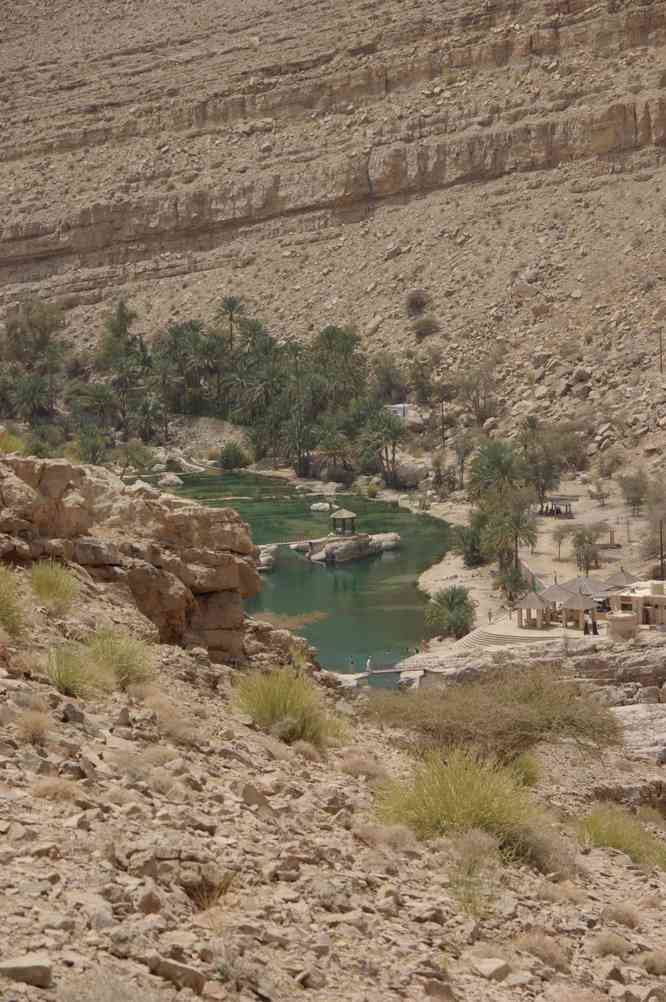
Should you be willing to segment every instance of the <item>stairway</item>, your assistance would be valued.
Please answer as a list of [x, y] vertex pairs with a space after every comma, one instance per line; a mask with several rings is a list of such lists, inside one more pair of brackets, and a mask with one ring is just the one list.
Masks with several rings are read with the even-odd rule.
[[507, 647], [525, 646], [549, 642], [562, 641], [562, 634], [527, 632], [525, 636], [493, 632], [485, 628], [477, 628], [458, 641], [455, 645], [456, 652], [466, 649], [479, 651]]

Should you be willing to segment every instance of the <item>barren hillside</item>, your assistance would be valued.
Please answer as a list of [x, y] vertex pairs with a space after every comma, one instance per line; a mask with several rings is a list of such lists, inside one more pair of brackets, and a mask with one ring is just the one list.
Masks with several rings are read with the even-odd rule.
[[[199, 997], [214, 1002], [423, 1002], [664, 1002], [663, 904], [666, 897], [663, 760], [666, 674], [663, 637], [653, 636], [611, 648], [586, 642], [507, 650], [440, 659], [450, 689], [384, 696], [384, 704], [339, 690], [318, 670], [305, 641], [243, 616], [240, 598], [256, 586], [248, 528], [228, 509], [202, 508], [140, 484], [128, 488], [104, 469], [9, 456], [0, 465], [0, 985], [3, 1002], [195, 1002]], [[424, 708], [449, 706], [446, 739], [463, 743], [442, 757], [414, 759]], [[449, 782], [421, 803], [425, 828], [408, 804], [428, 762], [444, 770]], [[506, 764], [478, 757], [487, 741]], [[271, 705], [256, 696], [280, 693]]]
[[[591, 381], [577, 396], [625, 401], [613, 378], [641, 383], [654, 367], [656, 327], [662, 322], [665, 211], [663, 146], [666, 141], [665, 3], [498, 2], [493, 4], [414, 2], [223, 3], [219, 0], [4, 4], [0, 67], [3, 90], [0, 183], [5, 210], [0, 227], [0, 310], [34, 290], [67, 305], [71, 329], [91, 340], [103, 309], [123, 290], [134, 303], [147, 333], [171, 318], [207, 315], [214, 301], [233, 290], [276, 328], [303, 335], [327, 322], [351, 322], [376, 346], [416, 347], [404, 306], [405, 292], [417, 284], [428, 291], [441, 330], [427, 342], [441, 345], [454, 368], [497, 343], [504, 348], [510, 403], [544, 351], [591, 368]], [[571, 390], [547, 386], [540, 403], [554, 403]]]

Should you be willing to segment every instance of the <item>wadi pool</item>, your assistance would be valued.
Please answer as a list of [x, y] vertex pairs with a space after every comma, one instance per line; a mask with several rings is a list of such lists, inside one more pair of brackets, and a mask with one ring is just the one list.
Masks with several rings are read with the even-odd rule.
[[[368, 656], [372, 656], [375, 668], [395, 665], [433, 633], [424, 624], [425, 597], [417, 588], [419, 574], [444, 556], [451, 542], [448, 524], [424, 514], [413, 514], [390, 503], [366, 499], [353, 494], [336, 494], [335, 503], [356, 513], [358, 532], [399, 532], [402, 541], [400, 549], [369, 558], [333, 567], [310, 563], [305, 557], [281, 545], [273, 571], [263, 574], [261, 594], [245, 603], [249, 614], [300, 633], [317, 649], [322, 666], [339, 671], [363, 670]], [[328, 514], [310, 511], [310, 506], [322, 496], [301, 492], [285, 480], [244, 473], [216, 475], [181, 475], [184, 485], [177, 492], [210, 505], [233, 507], [250, 526], [255, 544], [282, 543], [325, 535], [328, 530]]]

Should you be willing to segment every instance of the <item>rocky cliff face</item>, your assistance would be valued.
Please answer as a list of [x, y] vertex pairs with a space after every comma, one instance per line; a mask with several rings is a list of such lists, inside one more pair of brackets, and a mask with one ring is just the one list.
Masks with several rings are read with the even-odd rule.
[[[618, 368], [645, 377], [654, 348], [654, 324], [660, 324], [663, 281], [666, 5], [658, 0], [588, 4], [550, 0], [488, 3], [320, 2], [285, 9], [263, 0], [244, 5], [207, 0], [183, 11], [177, 0], [126, 4], [121, 11], [94, 0], [81, 11], [37, 1], [6, 17], [0, 64], [6, 98], [0, 180], [6, 207], [0, 226], [0, 309], [9, 309], [23, 295], [36, 291], [65, 303], [73, 331], [90, 338], [107, 303], [124, 290], [136, 305], [147, 333], [171, 318], [204, 315], [226, 290], [239, 293], [275, 325], [302, 334], [327, 322], [353, 322], [377, 348], [416, 346], [404, 309], [404, 293], [415, 284], [428, 289], [442, 332], [430, 340], [446, 349], [447, 365], [454, 368], [501, 343], [508, 406], [531, 407], [533, 355], [546, 349], [565, 366], [554, 382], [537, 373], [540, 408], [604, 395], [618, 404], [617, 423], [649, 408], [631, 406], [612, 382]], [[579, 386], [567, 377], [578, 361], [587, 363], [593, 375]]]
[[129, 487], [108, 471], [96, 467], [76, 466], [63, 460], [47, 461], [4, 456], [0, 462], [0, 560], [24, 563], [51, 556], [81, 566], [94, 580], [125, 584], [141, 613], [157, 627], [161, 642], [206, 647], [213, 661], [243, 658], [244, 618], [242, 600], [259, 590], [256, 555], [247, 527], [233, 510], [204, 508], [140, 483]]

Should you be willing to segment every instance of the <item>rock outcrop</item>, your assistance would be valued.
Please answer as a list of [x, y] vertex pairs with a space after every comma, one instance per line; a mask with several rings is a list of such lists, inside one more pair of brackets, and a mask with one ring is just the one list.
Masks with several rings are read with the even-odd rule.
[[243, 657], [243, 600], [259, 591], [256, 554], [247, 526], [233, 510], [208, 508], [168, 494], [140, 482], [127, 486], [111, 473], [100, 468], [74, 465], [64, 460], [43, 460], [5, 455], [0, 461], [0, 558], [21, 564], [48, 557], [79, 565], [96, 580], [126, 583], [141, 613], [156, 625], [162, 642], [207, 648], [212, 658], [222, 661]]
[[290, 549], [309, 554], [309, 560], [319, 563], [344, 563], [377, 555], [383, 552], [395, 549], [400, 546], [400, 537], [398, 533], [389, 532], [374, 534], [357, 533], [348, 537], [329, 536], [309, 541], [301, 541], [290, 544]]

